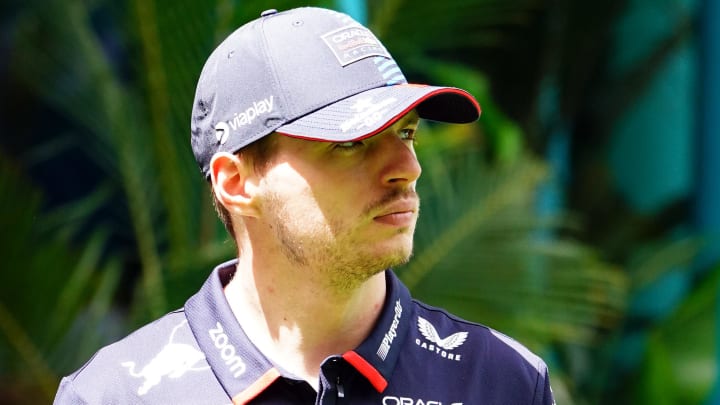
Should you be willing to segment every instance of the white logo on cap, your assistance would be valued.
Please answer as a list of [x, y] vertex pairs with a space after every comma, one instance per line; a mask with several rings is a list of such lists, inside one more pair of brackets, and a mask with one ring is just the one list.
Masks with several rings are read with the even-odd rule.
[[274, 101], [273, 95], [269, 97], [258, 101], [253, 102], [253, 104], [245, 110], [239, 113], [235, 113], [232, 120], [218, 122], [215, 127], [216, 133], [216, 138], [220, 145], [223, 145], [227, 140], [230, 133], [230, 129], [235, 130], [243, 126], [251, 124], [255, 119], [261, 115], [269, 113], [273, 111]]
[[230, 129], [229, 125], [226, 122], [222, 121], [218, 123], [217, 123], [215, 127], [215, 131], [216, 138], [220, 145], [224, 145], [227, 140], [229, 135]]
[[347, 132], [350, 130], [359, 130], [366, 127], [370, 127], [374, 125], [384, 118], [389, 106], [395, 103], [396, 99], [391, 97], [378, 102], [373, 102], [371, 98], [364, 98], [360, 99], [351, 107], [356, 113], [350, 118], [342, 123], [341, 122], [340, 128], [342, 132]]
[[345, 66], [363, 59], [374, 56], [379, 56], [390, 59], [390, 55], [384, 47], [371, 31], [355, 22], [349, 25], [327, 33], [321, 36], [321, 37], [333, 53], [341, 66]]

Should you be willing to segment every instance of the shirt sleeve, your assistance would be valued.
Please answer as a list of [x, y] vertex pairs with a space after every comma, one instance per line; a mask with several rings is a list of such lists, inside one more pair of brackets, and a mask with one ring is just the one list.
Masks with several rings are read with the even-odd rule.
[[53, 405], [87, 405], [87, 402], [82, 398], [78, 394], [75, 390], [71, 379], [65, 376], [61, 381], [53, 403]]
[[539, 378], [542, 380], [538, 382], [538, 395], [535, 397], [540, 399], [534, 402], [539, 405], [555, 405], [554, 395], [551, 388], [549, 374], [547, 368], [545, 368], [545, 372], [541, 374]]

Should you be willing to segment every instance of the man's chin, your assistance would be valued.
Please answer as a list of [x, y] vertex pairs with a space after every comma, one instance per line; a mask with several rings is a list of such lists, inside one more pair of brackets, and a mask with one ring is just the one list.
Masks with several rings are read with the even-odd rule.
[[412, 255], [412, 248], [403, 249], [387, 252], [377, 253], [369, 257], [366, 257], [363, 263], [356, 263], [356, 268], [364, 268], [360, 272], [365, 274], [370, 277], [387, 269], [401, 266], [408, 263]]
[[384, 265], [383, 270], [388, 268], [401, 266], [408, 263], [412, 255], [412, 246], [397, 251], [392, 254], [388, 255]]

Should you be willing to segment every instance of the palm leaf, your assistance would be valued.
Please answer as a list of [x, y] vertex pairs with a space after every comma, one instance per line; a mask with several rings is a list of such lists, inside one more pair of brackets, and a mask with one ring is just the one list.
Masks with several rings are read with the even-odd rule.
[[[42, 195], [17, 168], [11, 159], [0, 153], [0, 194], [7, 196], [22, 196], [23, 198], [4, 198], [0, 200], [0, 228], [5, 230], [0, 236], [0, 254], [3, 258], [3, 270], [0, 275], [0, 340], [9, 344], [0, 346], [0, 374], [15, 373], [8, 385], [33, 387], [34, 394], [25, 399], [46, 402], [52, 399], [56, 388], [58, 371], [68, 371], [68, 365], [75, 367], [88, 356], [90, 347], [77, 346], [77, 340], [64, 347], [61, 342], [89, 303], [112, 300], [118, 283], [110, 281], [119, 275], [119, 266], [107, 264], [105, 255], [107, 232], [101, 232], [88, 236], [66, 231], [66, 227], [75, 227], [76, 215], [68, 215], [63, 223], [59, 216], [41, 213]], [[98, 322], [84, 322], [75, 335], [84, 339], [97, 335]], [[62, 208], [62, 212], [75, 212], [71, 203]], [[88, 201], [80, 199], [75, 206], [88, 207]], [[71, 248], [76, 243], [84, 247], [79, 249]], [[98, 198], [92, 194], [88, 199]]]
[[496, 327], [536, 347], [552, 342], [591, 344], [602, 336], [598, 331], [608, 331], [618, 324], [624, 309], [628, 283], [623, 273], [601, 261], [591, 249], [579, 243], [557, 237], [557, 231], [564, 229], [561, 219], [546, 220], [532, 213], [536, 189], [547, 173], [541, 164], [524, 158], [513, 167], [495, 172], [482, 163], [477, 153], [457, 151], [452, 155], [424, 161], [424, 175], [431, 178], [421, 180], [420, 191], [424, 197], [421, 219], [418, 227], [416, 256], [399, 274], [418, 297], [436, 305], [445, 307], [467, 318]]

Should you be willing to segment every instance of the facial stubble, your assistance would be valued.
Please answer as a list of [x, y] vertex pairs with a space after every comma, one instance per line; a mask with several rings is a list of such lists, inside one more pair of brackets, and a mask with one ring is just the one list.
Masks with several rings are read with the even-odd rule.
[[322, 217], [323, 221], [315, 221], [309, 224], [302, 222], [314, 216], [299, 212], [291, 212], [282, 196], [274, 195], [266, 200], [265, 209], [266, 214], [271, 214], [270, 222], [282, 252], [289, 262], [302, 271], [314, 271], [335, 288], [339, 290], [351, 289], [388, 268], [407, 263], [412, 254], [412, 240], [415, 226], [398, 228], [394, 237], [406, 237], [410, 240], [389, 251], [377, 253], [367, 247], [377, 241], [362, 240], [354, 231], [373, 219], [372, 215], [394, 201], [404, 198], [417, 198], [415, 191], [394, 189], [376, 201], [367, 205], [355, 222], [329, 221]]

